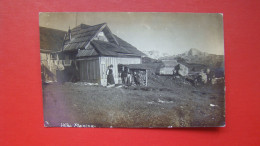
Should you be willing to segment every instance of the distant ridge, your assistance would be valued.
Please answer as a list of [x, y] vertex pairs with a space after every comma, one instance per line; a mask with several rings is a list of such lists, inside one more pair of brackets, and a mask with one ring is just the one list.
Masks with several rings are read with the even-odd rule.
[[181, 54], [177, 55], [162, 57], [158, 59], [161, 60], [176, 60], [181, 63], [186, 64], [196, 64], [205, 65], [210, 68], [220, 68], [224, 70], [224, 55], [208, 54], [210, 53], [200, 51], [200, 50], [195, 48], [191, 48], [191, 49]]
[[39, 29], [40, 33], [40, 49], [42, 50], [59, 51], [62, 49], [63, 45], [63, 40], [66, 33], [66, 31], [59, 30], [50, 28], [42, 27], [40, 25]]

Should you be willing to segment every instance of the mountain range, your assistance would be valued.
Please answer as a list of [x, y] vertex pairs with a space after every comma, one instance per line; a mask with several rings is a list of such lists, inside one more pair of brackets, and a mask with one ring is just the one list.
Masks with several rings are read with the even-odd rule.
[[181, 63], [186, 64], [200, 64], [205, 65], [211, 68], [223, 68], [224, 70], [224, 55], [208, 54], [210, 53], [200, 51], [199, 49], [191, 48], [190, 50], [178, 55], [169, 56], [161, 57], [160, 56], [159, 60], [176, 60]]

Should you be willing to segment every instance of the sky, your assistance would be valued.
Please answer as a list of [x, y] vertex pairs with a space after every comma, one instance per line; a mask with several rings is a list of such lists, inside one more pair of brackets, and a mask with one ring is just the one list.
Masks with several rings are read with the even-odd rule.
[[147, 12], [143, 13], [139, 12], [68, 12], [64, 13], [50, 12], [41, 12], [39, 15], [39, 25], [45, 27], [68, 31], [69, 27], [72, 28], [80, 24], [94, 25], [102, 23], [106, 23], [112, 32], [138, 49], [142, 51], [157, 51], [163, 54], [171, 55], [175, 55], [183, 53], [191, 48], [195, 48], [207, 53], [222, 55], [224, 54], [223, 22], [223, 15], [216, 13], [154, 13]]

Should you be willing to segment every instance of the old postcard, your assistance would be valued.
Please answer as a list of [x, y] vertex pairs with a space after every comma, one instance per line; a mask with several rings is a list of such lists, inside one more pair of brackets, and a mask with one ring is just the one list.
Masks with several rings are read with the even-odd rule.
[[223, 15], [215, 13], [160, 13], [122, 12], [83, 12], [65, 13], [43, 12], [39, 14], [40, 48], [44, 117], [44, 127], [107, 127], [156, 128], [191, 127], [225, 127], [225, 93], [223, 19]]

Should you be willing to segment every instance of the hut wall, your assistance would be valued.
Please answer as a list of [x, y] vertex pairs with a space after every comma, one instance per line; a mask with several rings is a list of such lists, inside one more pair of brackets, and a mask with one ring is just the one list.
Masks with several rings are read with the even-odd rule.
[[79, 67], [80, 81], [82, 81], [94, 83], [100, 83], [100, 75], [99, 58], [97, 57], [93, 58], [89, 58], [82, 60], [78, 60], [79, 62]]
[[52, 59], [52, 55], [49, 53], [40, 53], [41, 61], [41, 66], [42, 78], [43, 82], [49, 82], [56, 81], [56, 70], [57, 60]]
[[100, 75], [101, 79], [100, 81], [101, 85], [107, 85], [107, 77], [106, 73], [109, 65], [113, 64], [113, 72], [116, 85], [120, 79], [119, 77], [118, 70], [118, 64], [141, 64], [141, 58], [139, 57], [129, 58], [131, 57], [99, 57], [100, 65]]

